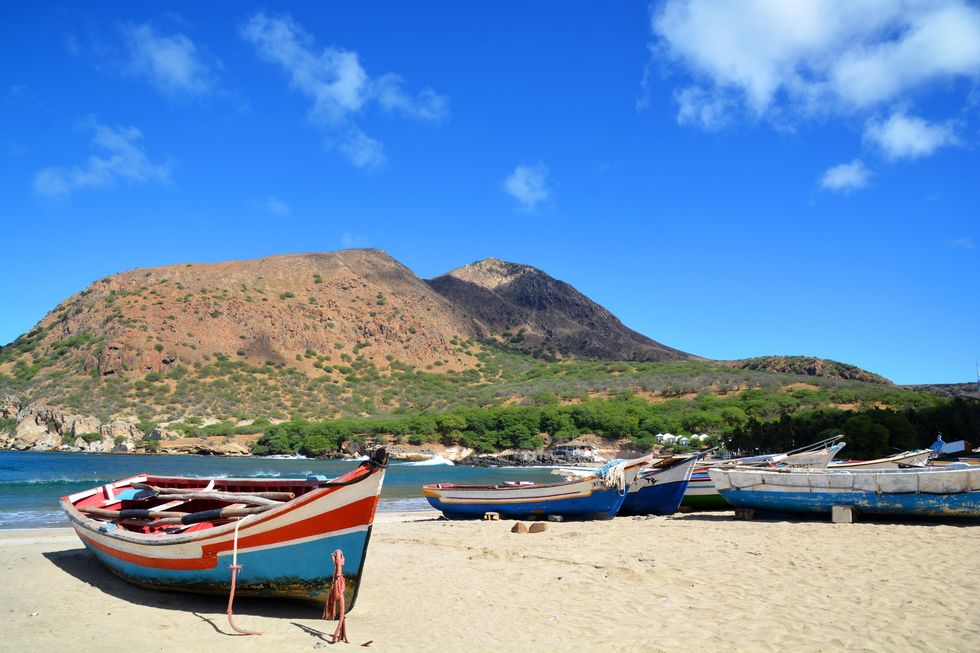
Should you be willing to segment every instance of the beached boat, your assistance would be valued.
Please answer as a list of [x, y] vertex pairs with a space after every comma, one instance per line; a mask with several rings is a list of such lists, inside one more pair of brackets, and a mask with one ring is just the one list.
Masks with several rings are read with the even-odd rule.
[[636, 479], [631, 483], [625, 499], [619, 511], [619, 515], [670, 515], [675, 513], [680, 506], [695, 466], [702, 453], [687, 457], [670, 457], [651, 461], [650, 465], [642, 468]]
[[652, 455], [627, 461], [615, 460], [582, 476], [555, 483], [509, 482], [493, 485], [460, 485], [449, 483], [423, 485], [423, 494], [432, 506], [451, 519], [479, 518], [488, 512], [497, 513], [504, 517], [518, 519], [556, 515], [571, 518], [607, 518], [615, 516], [624, 501], [629, 487], [642, 467], [650, 461]]
[[864, 470], [859, 469], [843, 470], [729, 468], [715, 468], [708, 471], [713, 483], [722, 496], [735, 507], [777, 511], [830, 513], [833, 506], [852, 506], [860, 512], [896, 515], [910, 515], [980, 517], [980, 467], [963, 464], [955, 464], [942, 467]]
[[826, 467], [833, 458], [845, 445], [837, 440], [844, 436], [835, 436], [800, 449], [783, 453], [762, 455], [723, 460], [707, 460], [696, 466], [688, 483], [681, 505], [698, 510], [721, 510], [732, 508], [718, 493], [708, 474], [709, 469], [717, 467], [749, 466], [768, 467], [775, 466], [817, 468]]
[[334, 581], [335, 570], [331, 557], [335, 550], [343, 551], [346, 609], [353, 609], [387, 462], [387, 454], [380, 448], [372, 457], [348, 473], [333, 479], [318, 475], [302, 479], [258, 479], [166, 477], [142, 474], [63, 497], [60, 504], [84, 545], [111, 571], [128, 581], [143, 587], [204, 593], [228, 594], [231, 588], [230, 562], [242, 565], [235, 590], [239, 596], [269, 596], [325, 601]]

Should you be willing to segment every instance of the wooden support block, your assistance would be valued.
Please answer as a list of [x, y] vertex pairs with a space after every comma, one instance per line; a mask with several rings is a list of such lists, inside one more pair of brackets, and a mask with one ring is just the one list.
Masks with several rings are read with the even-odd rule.
[[857, 511], [854, 506], [848, 505], [834, 505], [832, 508], [832, 523], [852, 523], [856, 521]]
[[483, 520], [488, 520], [495, 521], [500, 519], [500, 514], [497, 512], [486, 512], [483, 516]]
[[755, 509], [747, 508], [735, 508], [735, 520], [754, 520], [756, 515]]

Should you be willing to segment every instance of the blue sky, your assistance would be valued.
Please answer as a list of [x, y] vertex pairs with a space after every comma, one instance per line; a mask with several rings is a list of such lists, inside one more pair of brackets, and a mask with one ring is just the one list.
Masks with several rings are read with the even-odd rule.
[[572, 284], [619, 316], [627, 325], [673, 347], [715, 359], [799, 353], [847, 361], [906, 384], [970, 381], [979, 355], [980, 190], [980, 5], [965, 1], [825, 0], [791, 3], [673, 0], [653, 3], [325, 3], [281, 4], [7, 3], [0, 12], [0, 223], [6, 247], [0, 265], [0, 343], [24, 333], [58, 302], [104, 275], [136, 267], [368, 246], [385, 249], [424, 278], [488, 256], [532, 264]]

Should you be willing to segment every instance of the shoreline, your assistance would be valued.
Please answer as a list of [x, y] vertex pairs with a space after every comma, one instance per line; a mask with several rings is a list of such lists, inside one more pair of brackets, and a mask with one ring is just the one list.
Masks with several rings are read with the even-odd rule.
[[[729, 513], [697, 513], [655, 518], [616, 518], [608, 521], [549, 523], [544, 534], [511, 534], [512, 521], [445, 521], [431, 511], [377, 513], [360, 596], [346, 623], [351, 642], [342, 651], [371, 640], [372, 651], [807, 651], [852, 650], [891, 652], [896, 650], [965, 651], [980, 648], [980, 594], [960, 561], [979, 544], [977, 527], [949, 522], [832, 524], [821, 519], [735, 521]], [[226, 598], [141, 590], [113, 576], [86, 551], [70, 528], [0, 530], [0, 584], [19, 590], [3, 592], [6, 650], [54, 650], [70, 638], [75, 651], [129, 651], [137, 640], [147, 651], [266, 651], [271, 647], [299, 650], [322, 648], [335, 626], [302, 603], [239, 598], [235, 603], [236, 624], [265, 632], [263, 637], [230, 636], [225, 614]]]

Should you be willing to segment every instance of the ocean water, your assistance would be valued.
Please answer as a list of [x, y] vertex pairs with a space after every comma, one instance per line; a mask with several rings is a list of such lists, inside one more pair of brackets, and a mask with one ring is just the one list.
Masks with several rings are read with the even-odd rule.
[[[321, 474], [331, 477], [342, 474], [358, 465], [356, 461], [308, 459], [277, 459], [253, 457], [230, 457], [61, 453], [0, 451], [0, 529], [63, 527], [68, 523], [58, 504], [59, 497], [141, 473], [200, 477], [256, 477], [285, 478]], [[429, 503], [421, 495], [421, 485], [428, 483], [447, 482], [476, 484], [520, 480], [540, 481], [557, 480], [546, 468], [502, 468], [490, 469], [440, 464], [391, 463], [387, 472], [379, 505], [379, 511], [401, 511], [426, 509]]]

